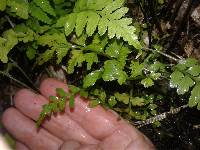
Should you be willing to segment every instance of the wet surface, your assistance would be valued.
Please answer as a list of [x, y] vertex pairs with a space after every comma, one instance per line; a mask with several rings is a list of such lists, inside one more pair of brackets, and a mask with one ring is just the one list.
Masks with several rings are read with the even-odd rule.
[[200, 148], [200, 127], [196, 125], [200, 125], [200, 111], [196, 110], [196, 108], [192, 109], [188, 108], [184, 110], [183, 110], [178, 114], [169, 117], [161, 122], [161, 127], [157, 128], [153, 128], [152, 125], [148, 125], [141, 128], [140, 127], [140, 131], [141, 131], [147, 135], [156, 146], [157, 150], [199, 150]]

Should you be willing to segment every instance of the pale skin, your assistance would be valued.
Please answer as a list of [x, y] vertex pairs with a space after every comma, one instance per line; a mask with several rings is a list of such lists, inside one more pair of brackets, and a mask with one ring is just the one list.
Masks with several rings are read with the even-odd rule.
[[135, 128], [126, 121], [120, 118], [119, 115], [110, 110], [106, 110], [100, 106], [93, 108], [88, 107], [88, 101], [78, 95], [75, 98], [75, 107], [73, 111], [66, 107], [65, 112], [61, 114], [53, 115], [51, 119], [45, 120], [39, 130], [36, 127], [35, 123], [42, 109], [42, 105], [48, 102], [48, 96], [56, 95], [55, 88], [63, 88], [67, 93], [68, 89], [67, 85], [54, 79], [49, 78], [42, 82], [40, 87], [41, 95], [35, 93], [27, 89], [23, 89], [17, 92], [15, 96], [15, 107], [7, 109], [2, 116], [2, 121], [5, 127], [13, 136], [17, 140], [16, 145], [16, 150], [152, 150], [156, 148], [154, 146], [147, 137], [143, 135], [140, 131]]

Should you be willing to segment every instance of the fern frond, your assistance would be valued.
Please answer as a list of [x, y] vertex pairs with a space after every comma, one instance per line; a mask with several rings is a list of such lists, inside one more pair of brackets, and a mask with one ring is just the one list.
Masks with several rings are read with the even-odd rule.
[[16, 15], [24, 19], [28, 19], [29, 15], [28, 16], [29, 10], [29, 6], [28, 2], [27, 2], [23, 0], [7, 0], [7, 5], [11, 8], [11, 12], [17, 13], [16, 14]]
[[6, 9], [7, 1], [8, 0], [1, 0], [0, 3], [0, 11], [4, 11]]
[[85, 77], [83, 81], [83, 88], [86, 88], [94, 85], [98, 79], [100, 79], [102, 75], [102, 70], [97, 70], [93, 71], [87, 75]]
[[51, 24], [52, 21], [47, 15], [43, 10], [42, 12], [42, 9], [34, 4], [35, 3], [32, 3], [28, 6], [30, 6], [30, 12], [31, 16], [32, 16], [38, 19], [38, 20], [48, 24]]
[[130, 44], [128, 45], [133, 45], [136, 49], [140, 50], [141, 46], [137, 36], [135, 33], [136, 31], [135, 27], [131, 25], [133, 19], [124, 17], [127, 12], [128, 12], [128, 8], [127, 7], [123, 7], [124, 3], [124, 0], [111, 0], [107, 1], [103, 0], [104, 1], [98, 0], [79, 0], [78, 2], [77, 0], [73, 13], [69, 14], [67, 19], [66, 20], [65, 29], [65, 33], [67, 37], [74, 29], [78, 37], [79, 36], [83, 33], [84, 28], [86, 28], [86, 31], [87, 35], [92, 36], [98, 27], [98, 33], [101, 35], [105, 34], [107, 30], [108, 32], [108, 36], [111, 40], [113, 37], [117, 37], [117, 39], [123, 38], [123, 40], [128, 42]]
[[91, 67], [93, 63], [97, 63], [98, 62], [98, 58], [96, 53], [86, 53], [84, 54], [85, 60], [87, 63], [87, 70], [91, 70]]
[[123, 71], [124, 68], [123, 67], [120, 63], [119, 61], [115, 60], [107, 60], [106, 62], [105, 60], [104, 66], [104, 70], [102, 76], [103, 80], [106, 81], [110, 81], [117, 80], [120, 85], [121, 85], [126, 81], [127, 75], [125, 71]]
[[17, 25], [14, 30], [15, 30], [15, 32], [19, 41], [23, 41], [25, 43], [35, 40], [36, 35], [34, 31], [33, 31], [29, 28], [23, 24], [19, 24], [21, 25]]
[[126, 63], [126, 59], [128, 55], [130, 52], [130, 51], [127, 47], [123, 46], [123, 43], [117, 43], [116, 39], [113, 43], [109, 44], [110, 45], [106, 48], [105, 53], [111, 57], [115, 58], [120, 62], [123, 67], [124, 67]]
[[6, 31], [3, 33], [3, 37], [4, 38], [0, 37], [0, 59], [3, 63], [7, 63], [8, 61], [8, 56], [7, 56], [9, 52], [14, 46], [18, 44], [18, 41], [16, 33], [11, 29]]
[[52, 58], [53, 58], [54, 52], [55, 52], [54, 49], [48, 49], [43, 53], [36, 59], [36, 63], [39, 65], [41, 65], [48, 61]]
[[74, 72], [74, 69], [77, 65], [77, 67], [81, 67], [83, 62], [85, 62], [83, 61], [87, 62], [87, 70], [91, 70], [91, 67], [93, 63], [97, 63], [98, 62], [98, 58], [96, 53], [90, 52], [92, 53], [86, 53], [84, 54], [82, 50], [72, 50], [71, 52], [72, 56], [70, 60], [69, 59], [68, 64], [67, 71], [69, 74]]
[[45, 12], [53, 16], [56, 16], [55, 12], [51, 5], [50, 6], [49, 0], [33, 0], [33, 2]]
[[171, 74], [170, 85], [172, 88], [176, 88], [179, 95], [185, 94], [186, 92], [190, 92], [190, 89], [192, 89], [188, 104], [189, 104], [189, 107], [193, 107], [197, 105], [197, 109], [199, 109], [200, 111], [200, 90], [199, 92], [200, 84], [199, 78], [200, 76], [200, 66], [197, 60], [192, 58], [187, 58], [189, 59], [184, 59], [179, 62], [174, 68], [174, 72]]
[[52, 58], [54, 53], [58, 54], [57, 55], [57, 63], [58, 65], [67, 54], [70, 48], [71, 48], [70, 44], [66, 41], [65, 35], [61, 33], [59, 34], [55, 33], [51, 35], [47, 33], [43, 35], [38, 38], [37, 42], [39, 45], [46, 46], [46, 45], [51, 49], [49, 49], [42, 54], [41, 54], [37, 60], [38, 64], [40, 65], [48, 61]]

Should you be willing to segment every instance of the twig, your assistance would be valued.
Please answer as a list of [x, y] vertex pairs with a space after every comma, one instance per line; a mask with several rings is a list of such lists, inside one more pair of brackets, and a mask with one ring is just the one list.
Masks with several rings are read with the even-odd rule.
[[21, 85], [26, 88], [32, 89], [32, 88], [18, 80], [13, 77], [8, 73], [1, 71], [0, 70], [0, 74], [2, 74], [2, 75], [7, 77], [11, 79], [17, 83]]
[[164, 56], [177, 62], [180, 60], [172, 56], [158, 50], [156, 50], [147, 48], [144, 50], [148, 50], [152, 52], [156, 52]]
[[28, 76], [23, 70], [13, 59], [9, 58], [9, 59], [16, 68], [19, 69], [19, 70], [25, 77], [30, 83], [34, 85], [30, 78]]
[[13, 29], [15, 26], [15, 25], [6, 14], [5, 17]]
[[140, 121], [132, 122], [132, 124], [136, 126], [138, 128], [139, 128], [146, 125], [151, 124], [157, 121], [160, 121], [167, 118], [168, 115], [173, 115], [178, 113], [183, 109], [187, 108], [188, 106], [188, 104], [181, 106], [177, 108], [171, 109], [170, 111], [162, 113], [162, 114], [152, 117], [144, 121]]

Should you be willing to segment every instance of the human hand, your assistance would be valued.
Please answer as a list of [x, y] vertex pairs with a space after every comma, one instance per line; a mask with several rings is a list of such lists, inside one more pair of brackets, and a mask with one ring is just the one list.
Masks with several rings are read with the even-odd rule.
[[75, 107], [72, 112], [67, 106], [65, 112], [51, 116], [51, 119], [46, 119], [42, 124], [41, 128], [37, 129], [35, 123], [42, 109], [42, 105], [48, 103], [48, 97], [56, 94], [56, 88], [62, 88], [66, 91], [68, 91], [67, 85], [54, 79], [49, 78], [43, 81], [40, 87], [41, 95], [36, 94], [27, 89], [20, 90], [15, 96], [15, 108], [10, 108], [5, 111], [2, 117], [2, 121], [7, 130], [17, 139], [16, 148], [18, 150], [29, 150], [27, 149], [36, 150], [151, 150], [155, 149], [152, 143], [139, 131], [127, 122], [119, 117], [117, 114], [110, 110], [106, 110], [100, 106], [93, 108], [88, 108], [88, 101], [78, 95], [75, 98]]

